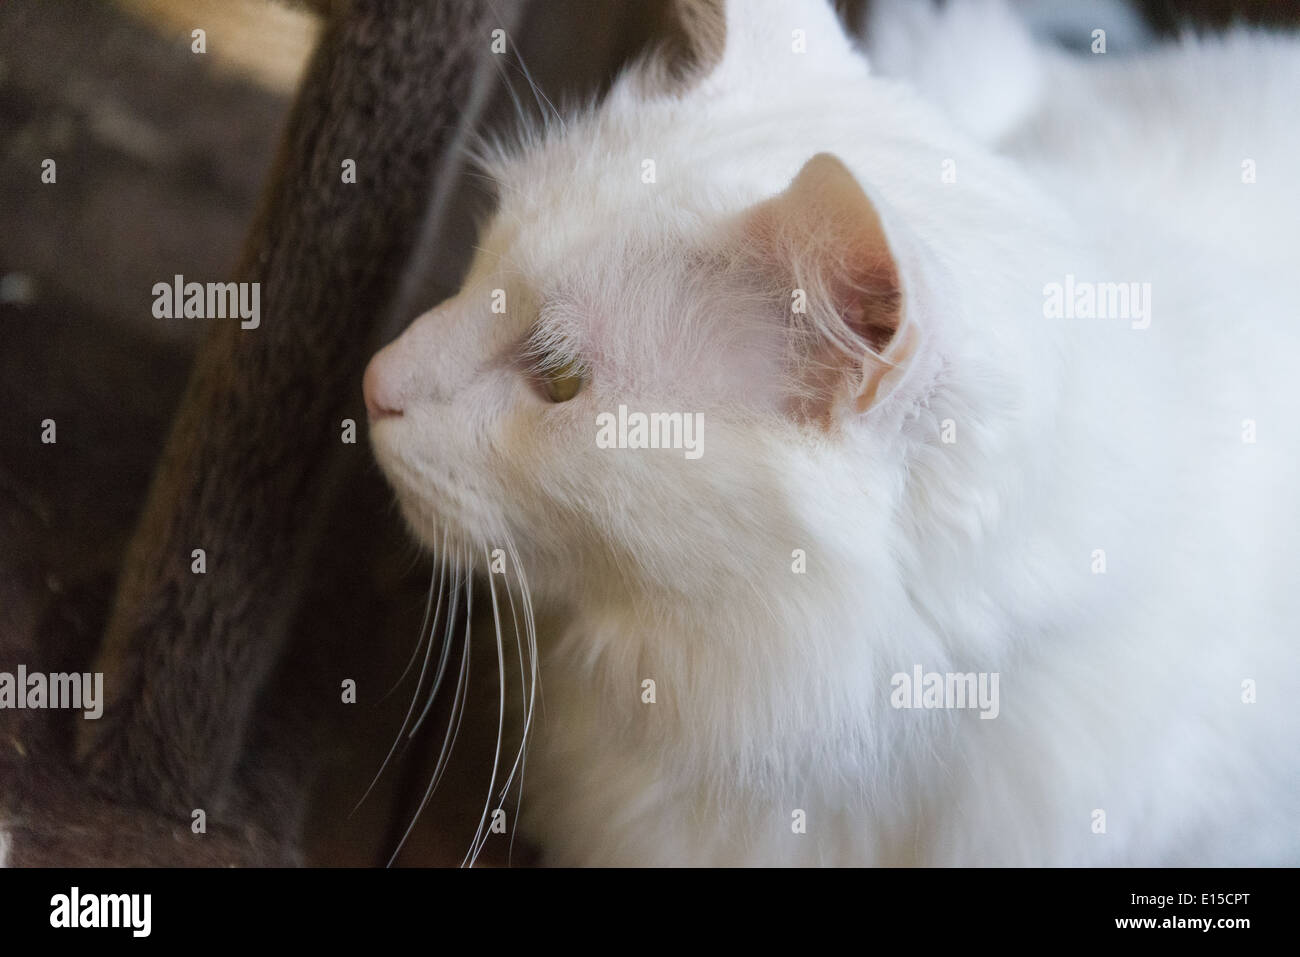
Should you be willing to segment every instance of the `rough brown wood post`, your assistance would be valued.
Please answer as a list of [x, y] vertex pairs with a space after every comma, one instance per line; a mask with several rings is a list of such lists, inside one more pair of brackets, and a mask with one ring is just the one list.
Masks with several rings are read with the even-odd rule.
[[[511, 27], [516, 5], [509, 0], [350, 0], [333, 14], [304, 77], [236, 280], [260, 283], [261, 324], [253, 330], [222, 320], [199, 353], [125, 563], [102, 654], [109, 704], [79, 749], [96, 783], [117, 797], [186, 816], [194, 807], [221, 808], [257, 697], [279, 654], [315, 549], [329, 532], [320, 526], [340, 477], [341, 431], [341, 419], [359, 407], [359, 384], [373, 331], [391, 304], [416, 238], [461, 131], [474, 121], [481, 100], [475, 90], [495, 68], [489, 62], [492, 29]], [[206, 574], [192, 573], [192, 551], [206, 552]], [[356, 184], [343, 183], [342, 163], [356, 162]], [[165, 263], [159, 263], [160, 279], [170, 279]]]

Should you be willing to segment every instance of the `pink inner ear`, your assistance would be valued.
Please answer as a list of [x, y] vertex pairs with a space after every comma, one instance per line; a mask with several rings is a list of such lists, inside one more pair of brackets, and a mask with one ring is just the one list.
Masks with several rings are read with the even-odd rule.
[[810, 159], [784, 192], [756, 206], [747, 216], [745, 234], [749, 249], [772, 289], [807, 289], [808, 314], [792, 318], [805, 321], [812, 335], [802, 357], [802, 395], [796, 404], [800, 415], [828, 422], [836, 404], [848, 397], [857, 411], [866, 411], [874, 399], [880, 380], [891, 367], [877, 358], [886, 351], [898, 332], [903, 309], [898, 269], [874, 205], [848, 169], [835, 156], [821, 152]]

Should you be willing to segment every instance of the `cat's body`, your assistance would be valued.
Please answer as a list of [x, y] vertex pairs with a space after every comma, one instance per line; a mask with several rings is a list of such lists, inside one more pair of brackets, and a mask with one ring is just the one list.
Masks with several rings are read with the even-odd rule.
[[[524, 826], [552, 863], [705, 864], [1297, 863], [1300, 859], [1295, 655], [1297, 388], [1289, 368], [1300, 353], [1295, 237], [1297, 130], [1280, 120], [1296, 97], [1300, 43], [1249, 37], [1123, 64], [1076, 63], [1016, 38], [1029, 93], [1000, 119], [997, 103], [969, 103], [971, 135], [959, 132], [960, 83], [927, 94], [872, 75], [825, 6], [808, 2], [747, 4], [727, 19], [723, 60], [682, 94], [654, 95], [652, 71], [621, 82], [598, 111], [499, 166], [503, 202], [461, 296], [424, 317], [372, 364], [367, 385], [375, 421], [375, 447], [418, 533], [435, 546], [443, 529], [477, 549], [514, 541], [542, 617], [542, 691], [527, 767]], [[704, 413], [704, 452], [597, 448], [594, 417], [618, 408]], [[991, 721], [974, 709], [897, 709], [893, 676], [923, 672], [998, 674], [1001, 700]], [[572, 401], [540, 401], [513, 359], [528, 334], [590, 370]], [[1137, 282], [1129, 313], [1112, 319], [1052, 315], [1048, 287]], [[885, 362], [818, 345], [841, 322]], [[791, 318], [791, 294], [806, 287], [813, 319]], [[507, 317], [488, 310], [495, 287], [513, 304]], [[1258, 162], [1258, 183], [1242, 182], [1244, 159]]]

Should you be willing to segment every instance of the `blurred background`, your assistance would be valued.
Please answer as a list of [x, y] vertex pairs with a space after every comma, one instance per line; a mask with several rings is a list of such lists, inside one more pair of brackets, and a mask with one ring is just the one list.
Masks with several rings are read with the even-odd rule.
[[[120, 564], [205, 325], [153, 319], [151, 286], [175, 273], [203, 280], [229, 278], [248, 229], [300, 77], [329, 5], [243, 0], [9, 0], [0, 5], [0, 670], [88, 671], [108, 614]], [[310, 864], [384, 864], [416, 809], [442, 738], [440, 722], [404, 753], [360, 811], [348, 816], [390, 746], [409, 701], [410, 689], [377, 699], [399, 679], [417, 638], [431, 569], [407, 537], [376, 467], [359, 467], [341, 507], [329, 517], [329, 545], [313, 567], [313, 584], [249, 746], [248, 767], [275, 813], [261, 824]], [[549, 0], [532, 4], [514, 38], [538, 85], [557, 103], [597, 94], [623, 64], [663, 33], [667, 0]], [[480, 699], [487, 721], [467, 721], [448, 780], [398, 859], [409, 864], [459, 864], [477, 822], [487, 781], [496, 706], [494, 689]], [[66, 765], [74, 728], [67, 712], [26, 713], [0, 715], [0, 802], [13, 797], [13, 780]], [[52, 769], [41, 815], [19, 807], [39, 854], [16, 863], [69, 863], [94, 853], [96, 833], [125, 820], [90, 821]], [[1155, 33], [1233, 22], [1300, 25], [1300, 3], [1280, 0], [1150, 0], [1136, 5]], [[485, 197], [470, 178], [442, 236], [421, 251], [420, 301], [425, 309], [455, 289]], [[321, 710], [320, 700], [337, 700], [340, 676], [370, 691], [357, 706]], [[505, 123], [513, 110], [503, 89], [487, 114], [487, 123]], [[39, 443], [40, 421], [58, 421], [58, 446]], [[57, 160], [57, 185], [41, 184], [43, 159]], [[862, 23], [864, 2], [840, 5], [847, 22]], [[205, 29], [207, 53], [191, 52], [191, 30]], [[503, 850], [490, 845], [485, 862], [503, 863]], [[526, 91], [522, 75], [507, 72], [506, 81]], [[528, 851], [516, 844], [514, 863], [527, 862]], [[352, 414], [365, 421], [359, 393]]]

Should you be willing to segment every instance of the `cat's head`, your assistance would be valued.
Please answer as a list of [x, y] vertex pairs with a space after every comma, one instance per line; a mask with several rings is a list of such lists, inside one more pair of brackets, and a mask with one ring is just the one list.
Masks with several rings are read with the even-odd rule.
[[908, 220], [929, 187], [917, 171], [916, 151], [931, 148], [932, 124], [899, 90], [873, 79], [825, 4], [777, 3], [727, 20], [722, 58], [683, 90], [655, 63], [624, 76], [598, 109], [531, 138], [520, 151], [489, 163], [500, 199], [460, 293], [419, 318], [371, 361], [364, 384], [376, 453], [417, 535], [436, 547], [444, 534], [479, 555], [513, 541], [541, 592], [635, 588], [705, 595], [728, 573], [742, 578], [762, 567], [788, 570], [793, 550], [814, 544], [849, 555], [865, 541], [888, 542], [910, 471], [927, 467], [917, 457], [938, 444], [948, 341], [957, 343], [945, 267]]

